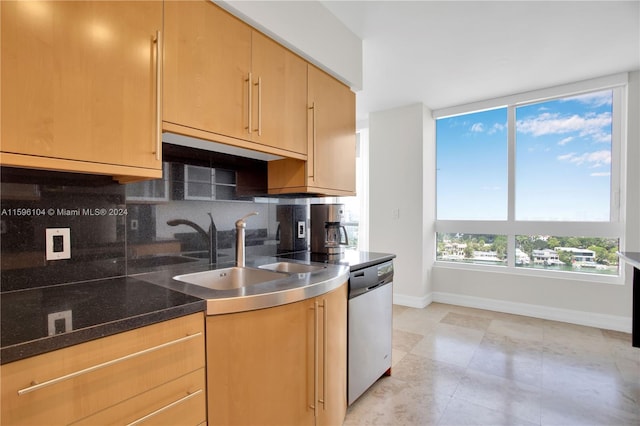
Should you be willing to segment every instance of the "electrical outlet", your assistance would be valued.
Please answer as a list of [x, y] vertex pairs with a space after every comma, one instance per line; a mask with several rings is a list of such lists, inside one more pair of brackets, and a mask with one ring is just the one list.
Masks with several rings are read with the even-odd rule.
[[46, 228], [46, 241], [45, 245], [46, 251], [46, 260], [52, 260], [71, 259], [71, 253], [70, 228]]
[[72, 324], [72, 310], [67, 310], [48, 314], [48, 335], [51, 336], [58, 334], [69, 332], [73, 329]]
[[304, 221], [298, 221], [297, 224], [297, 238], [305, 238], [306, 236], [306, 222]]

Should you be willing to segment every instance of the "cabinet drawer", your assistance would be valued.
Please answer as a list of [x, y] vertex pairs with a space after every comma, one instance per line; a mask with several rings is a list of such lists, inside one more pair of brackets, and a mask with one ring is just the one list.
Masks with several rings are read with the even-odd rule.
[[135, 397], [74, 423], [73, 426], [119, 425], [152, 425], [156, 424], [173, 425], [189, 425], [193, 426], [206, 422], [206, 403], [205, 370], [201, 368], [187, 375], [174, 380], [166, 384], [148, 391]]
[[109, 407], [203, 367], [205, 363], [204, 352], [204, 314], [199, 313], [164, 322], [7, 364], [1, 366], [0, 373], [2, 381], [2, 424], [67, 424]]

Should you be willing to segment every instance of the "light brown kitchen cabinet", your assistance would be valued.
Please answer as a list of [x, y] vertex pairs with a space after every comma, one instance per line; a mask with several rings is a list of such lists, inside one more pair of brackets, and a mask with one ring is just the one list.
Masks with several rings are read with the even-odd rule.
[[204, 319], [202, 313], [197, 313], [17, 361], [0, 366], [2, 409], [0, 423], [8, 425], [129, 424], [145, 418], [143, 424], [186, 424], [197, 425], [206, 422], [206, 409]]
[[182, 134], [205, 138], [202, 134], [189, 134], [202, 131], [212, 139], [217, 134], [240, 139], [248, 136], [248, 76], [251, 65], [251, 28], [207, 0], [165, 2], [164, 90], [163, 117], [165, 128], [177, 125], [184, 127]]
[[346, 86], [313, 65], [308, 65], [308, 156], [306, 161], [288, 158], [269, 162], [268, 166], [269, 194], [312, 193], [325, 195], [344, 196], [355, 195], [355, 169], [356, 147], [355, 120], [355, 94]]
[[288, 152], [307, 155], [307, 130], [306, 115], [307, 93], [307, 63], [299, 57], [272, 40], [257, 31], [252, 30], [252, 79], [254, 90], [252, 97], [253, 119], [252, 140], [261, 144], [282, 149]]
[[1, 73], [2, 77], [0, 165], [110, 175], [123, 182], [162, 176], [160, 138], [161, 68], [163, 2], [47, 1], [1, 1]]
[[194, 1], [171, 1], [165, 3], [164, 105], [163, 126], [166, 131], [254, 150], [302, 159], [306, 158], [306, 89], [307, 83], [306, 62], [299, 57], [209, 1], [198, 0]]
[[346, 412], [346, 322], [347, 306], [346, 283], [339, 288], [319, 297], [272, 308], [224, 315], [207, 316], [207, 335], [208, 425], [230, 425], [249, 424], [272, 425], [342, 425]]
[[316, 425], [325, 426], [342, 425], [346, 414], [347, 404], [347, 329], [346, 325], [347, 317], [347, 284], [340, 288], [315, 299], [320, 310], [317, 315], [319, 332], [318, 339], [320, 343], [318, 349], [318, 375], [317, 418]]

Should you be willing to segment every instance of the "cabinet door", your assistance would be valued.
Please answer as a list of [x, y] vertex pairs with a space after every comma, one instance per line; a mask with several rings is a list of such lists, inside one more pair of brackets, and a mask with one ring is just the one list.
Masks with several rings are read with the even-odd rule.
[[233, 314], [207, 317], [207, 353], [208, 425], [237, 425], [241, 424], [272, 425], [314, 425], [313, 397], [314, 361], [314, 319], [313, 300], [293, 303], [273, 308]]
[[72, 426], [122, 425], [134, 423], [164, 425], [199, 425], [206, 421], [206, 388], [204, 367], [160, 386], [149, 390], [141, 394], [73, 423]]
[[[162, 2], [48, 1], [13, 2], [4, 0], [1, 4], [2, 26], [2, 143], [3, 163], [28, 167], [55, 168], [73, 171], [108, 171], [104, 164], [155, 169], [153, 176], [159, 177], [161, 166], [158, 150], [158, 127], [156, 74], [158, 70], [156, 32], [162, 29]], [[115, 168], [115, 173], [128, 171]]]
[[[174, 401], [181, 398], [180, 393], [194, 392], [203, 388], [192, 381], [178, 388], [158, 389], [175, 379], [195, 371], [204, 374], [205, 361], [204, 324], [202, 312], [171, 320], [17, 361], [0, 366], [2, 412], [0, 423], [10, 425], [66, 425], [124, 402], [152, 390], [157, 390], [138, 400], [146, 402], [132, 408], [129, 414], [135, 419], [167, 405], [167, 399]], [[203, 420], [205, 411], [204, 399], [198, 399], [201, 404], [196, 414]]]
[[249, 139], [248, 79], [251, 63], [251, 28], [209, 1], [165, 1], [165, 28], [163, 121], [191, 128], [237, 138]]
[[319, 358], [319, 397], [325, 402], [319, 404], [317, 426], [328, 425], [339, 425], [344, 422], [347, 406], [347, 284], [341, 287], [317, 298], [323, 320], [319, 324], [320, 334], [322, 342]]
[[270, 161], [268, 165], [268, 189], [270, 194], [307, 193], [331, 196], [344, 196], [355, 195], [355, 96], [350, 89], [316, 67], [308, 65], [308, 107], [307, 112], [308, 148], [306, 161], [292, 158]]
[[304, 60], [257, 31], [252, 32], [252, 82], [253, 86], [252, 103], [252, 141], [278, 148], [306, 155], [307, 151], [306, 129], [307, 81], [307, 66]]
[[307, 169], [309, 185], [338, 192], [345, 191], [344, 195], [355, 194], [355, 96], [350, 89], [316, 67], [308, 65], [308, 101], [310, 110], [309, 141], [309, 149]]

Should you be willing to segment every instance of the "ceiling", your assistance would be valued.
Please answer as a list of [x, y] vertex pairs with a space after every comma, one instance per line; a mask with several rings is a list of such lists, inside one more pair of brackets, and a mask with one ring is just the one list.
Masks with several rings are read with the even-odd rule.
[[369, 113], [421, 102], [433, 110], [633, 70], [640, 69], [640, 1], [359, 1], [325, 1], [321, 3], [363, 41], [363, 90], [357, 93], [357, 117], [359, 121], [366, 120]]

